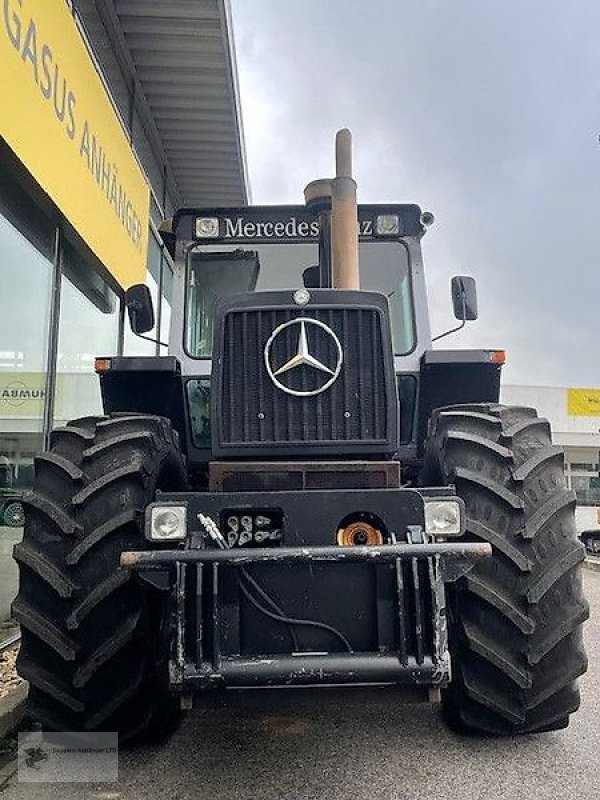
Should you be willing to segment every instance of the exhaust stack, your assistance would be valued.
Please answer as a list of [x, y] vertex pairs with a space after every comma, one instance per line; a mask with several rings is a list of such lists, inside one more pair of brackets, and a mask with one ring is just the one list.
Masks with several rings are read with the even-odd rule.
[[360, 289], [358, 254], [358, 235], [356, 183], [352, 177], [352, 137], [349, 129], [340, 129], [336, 135], [336, 177], [331, 181], [332, 201], [331, 234], [332, 260], [332, 283], [334, 288], [349, 289]]

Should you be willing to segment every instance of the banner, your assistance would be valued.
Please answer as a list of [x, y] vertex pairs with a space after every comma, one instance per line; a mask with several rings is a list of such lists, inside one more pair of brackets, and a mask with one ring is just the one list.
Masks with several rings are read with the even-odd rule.
[[64, 0], [0, 0], [2, 7], [0, 23], [0, 134], [98, 258], [124, 288], [145, 278], [148, 238], [149, 188], [106, 90], [88, 52], [75, 21]]
[[596, 416], [600, 417], [600, 389], [574, 388], [567, 388], [567, 411], [569, 416]]

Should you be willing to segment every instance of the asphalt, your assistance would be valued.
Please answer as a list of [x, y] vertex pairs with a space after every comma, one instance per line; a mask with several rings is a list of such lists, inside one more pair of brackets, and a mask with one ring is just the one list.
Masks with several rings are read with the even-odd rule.
[[102, 800], [142, 800], [159, 797], [234, 800], [304, 800], [338, 798], [357, 800], [412, 800], [418, 798], [487, 800], [596, 800], [600, 797], [600, 698], [600, 573], [585, 571], [586, 589], [593, 613], [585, 631], [591, 667], [582, 682], [582, 707], [567, 730], [536, 736], [505, 739], [457, 737], [445, 728], [434, 706], [404, 702], [397, 693], [379, 690], [355, 690], [240, 693], [190, 712], [170, 739], [162, 746], [131, 747], [120, 752], [119, 782], [94, 785], [60, 784], [17, 784], [16, 775], [2, 793], [3, 800], [35, 800], [95, 798]]
[[22, 536], [22, 529], [0, 526], [0, 623], [5, 622], [10, 616], [10, 606], [17, 592], [18, 580], [18, 572], [16, 563], [12, 557], [12, 551], [14, 544], [20, 540]]

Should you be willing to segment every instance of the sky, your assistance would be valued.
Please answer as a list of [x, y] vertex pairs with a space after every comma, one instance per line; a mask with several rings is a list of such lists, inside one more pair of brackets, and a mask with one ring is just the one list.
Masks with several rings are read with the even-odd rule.
[[506, 348], [505, 383], [591, 387], [600, 385], [600, 355], [596, 351], [599, 309], [600, 229], [600, 3], [596, 0], [338, 0], [231, 0], [252, 202], [256, 204], [301, 203], [306, 182], [333, 174], [333, 142], [336, 129], [349, 126], [354, 136], [354, 160], [359, 202], [415, 202], [437, 218], [423, 241], [433, 334], [454, 326], [448, 282], [456, 274], [474, 275], [478, 285], [479, 319], [437, 345], [446, 348]]

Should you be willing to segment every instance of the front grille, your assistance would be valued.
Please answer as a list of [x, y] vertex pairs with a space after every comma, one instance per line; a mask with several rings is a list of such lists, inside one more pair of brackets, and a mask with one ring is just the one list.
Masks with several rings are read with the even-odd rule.
[[[386, 329], [388, 320], [378, 307], [308, 307], [302, 310], [296, 306], [285, 308], [236, 308], [225, 311], [221, 321], [220, 362], [217, 366], [219, 400], [216, 405], [218, 446], [230, 454], [234, 450], [301, 447], [337, 448], [337, 452], [344, 452], [346, 445], [358, 445], [362, 451], [380, 452], [395, 446], [395, 391], [388, 375], [393, 368]], [[274, 384], [265, 366], [265, 347], [273, 331], [283, 324], [299, 318], [320, 321], [335, 333], [341, 345], [343, 360], [339, 376], [330, 387], [321, 393], [309, 396], [296, 396], [285, 392]], [[304, 325], [310, 355], [329, 368], [334, 370], [338, 356], [334, 339], [312, 323]], [[322, 386], [330, 376], [311, 366], [302, 365], [277, 378], [293, 391], [311, 391]], [[291, 325], [273, 340], [269, 360], [274, 371], [298, 353], [300, 325]]]

